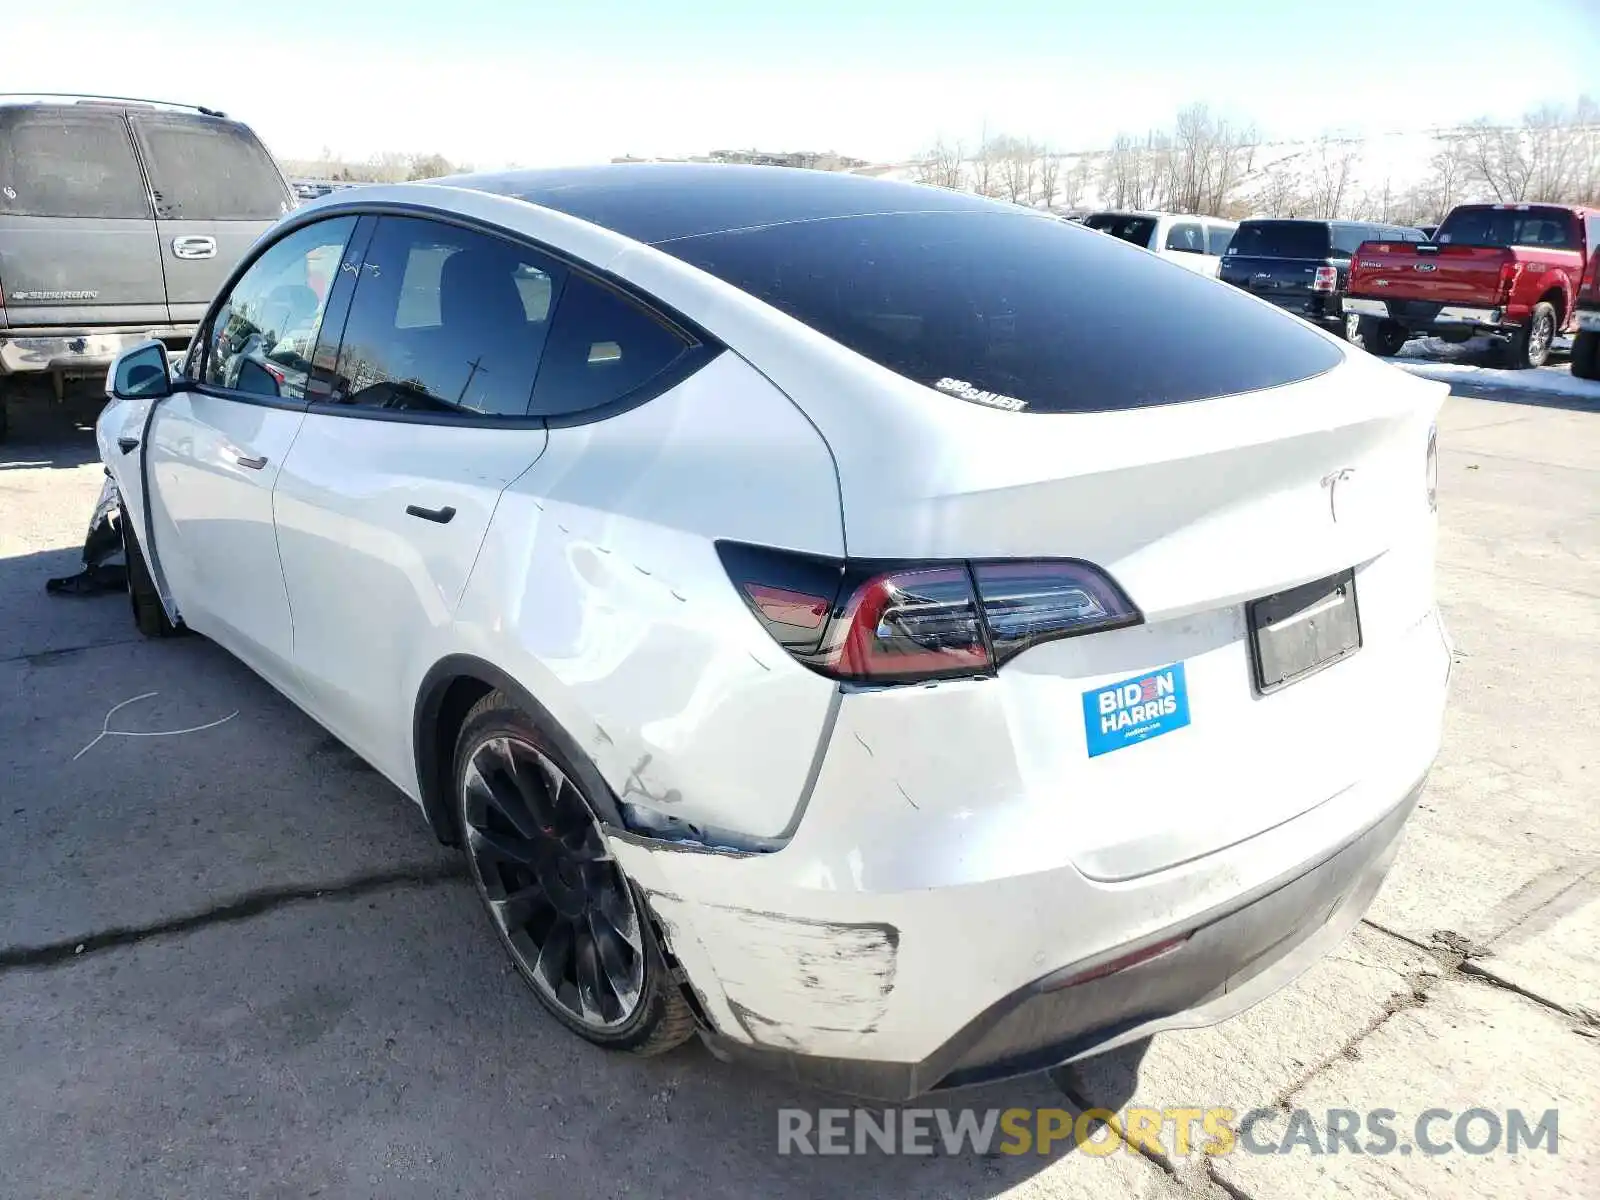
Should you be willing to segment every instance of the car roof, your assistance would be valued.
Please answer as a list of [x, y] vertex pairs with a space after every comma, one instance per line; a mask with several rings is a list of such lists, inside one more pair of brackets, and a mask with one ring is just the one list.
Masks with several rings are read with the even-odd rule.
[[653, 244], [738, 229], [879, 214], [950, 211], [1014, 213], [1031, 211], [966, 193], [842, 173], [783, 167], [678, 163], [630, 163], [587, 167], [525, 170], [452, 176], [428, 182], [512, 197], [583, 220], [637, 241]]

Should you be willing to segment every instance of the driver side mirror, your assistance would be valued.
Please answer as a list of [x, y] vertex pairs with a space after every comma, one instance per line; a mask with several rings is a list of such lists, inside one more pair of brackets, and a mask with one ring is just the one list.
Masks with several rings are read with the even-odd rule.
[[159, 341], [149, 340], [124, 351], [116, 358], [111, 369], [108, 390], [116, 398], [125, 400], [165, 398], [173, 393], [171, 367], [165, 346]]

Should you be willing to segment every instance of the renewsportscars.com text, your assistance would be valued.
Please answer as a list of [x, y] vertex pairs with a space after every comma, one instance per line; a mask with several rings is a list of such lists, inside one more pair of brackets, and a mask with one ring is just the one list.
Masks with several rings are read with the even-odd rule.
[[1121, 1151], [1162, 1155], [1297, 1154], [1409, 1155], [1558, 1153], [1559, 1111], [1543, 1111], [1429, 1108], [1411, 1117], [1383, 1107], [1364, 1111], [1334, 1107], [1321, 1112], [1256, 1108], [1240, 1114], [1230, 1107], [1129, 1108], [1119, 1115], [1103, 1108], [1078, 1112], [1057, 1108], [965, 1109], [781, 1109], [778, 1113], [778, 1153], [785, 1155], [1051, 1155], [1072, 1151], [1100, 1157]]

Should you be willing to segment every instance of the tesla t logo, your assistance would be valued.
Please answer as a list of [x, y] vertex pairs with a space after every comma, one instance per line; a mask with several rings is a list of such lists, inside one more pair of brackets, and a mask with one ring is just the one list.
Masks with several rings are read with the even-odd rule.
[[1342, 468], [1323, 476], [1320, 481], [1320, 485], [1328, 491], [1330, 518], [1334, 523], [1338, 523], [1338, 518], [1335, 497], [1339, 483], [1351, 477], [1354, 473], [1354, 468]]

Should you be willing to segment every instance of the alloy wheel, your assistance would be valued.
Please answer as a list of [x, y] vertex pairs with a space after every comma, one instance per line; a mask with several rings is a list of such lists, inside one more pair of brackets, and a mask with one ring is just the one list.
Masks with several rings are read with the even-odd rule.
[[645, 954], [638, 910], [632, 892], [612, 857], [587, 802], [564, 772], [534, 744], [509, 735], [487, 738], [469, 757], [459, 782], [468, 856], [495, 923], [522, 971], [544, 999], [583, 1026], [601, 1032], [619, 1029], [636, 1014], [644, 988]]
[[1529, 339], [1528, 354], [1530, 362], [1540, 363], [1547, 354], [1553, 339], [1553, 320], [1541, 313], [1535, 320]]

